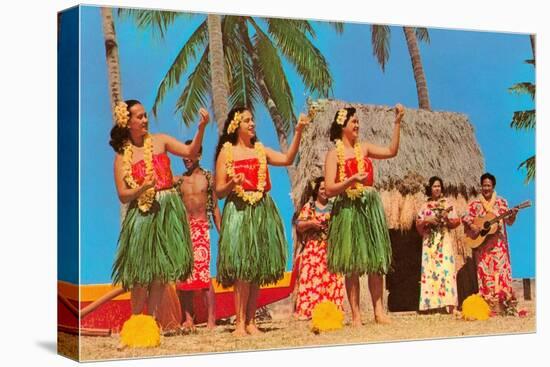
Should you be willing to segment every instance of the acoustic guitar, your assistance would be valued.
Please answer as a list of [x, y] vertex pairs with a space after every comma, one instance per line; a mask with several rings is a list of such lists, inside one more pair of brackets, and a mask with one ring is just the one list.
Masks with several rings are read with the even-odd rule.
[[482, 228], [478, 235], [473, 238], [469, 236], [466, 236], [465, 242], [467, 246], [473, 249], [477, 248], [483, 244], [489, 236], [495, 234], [498, 230], [498, 223], [499, 221], [508, 217], [512, 214], [514, 209], [521, 209], [526, 208], [531, 206], [531, 202], [527, 200], [498, 216], [490, 212], [482, 217], [478, 217], [474, 219], [473, 224], [481, 228]]

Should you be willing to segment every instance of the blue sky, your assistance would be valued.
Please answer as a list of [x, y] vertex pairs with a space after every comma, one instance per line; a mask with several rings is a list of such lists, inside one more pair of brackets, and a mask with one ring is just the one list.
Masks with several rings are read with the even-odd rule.
[[[533, 108], [529, 97], [510, 94], [506, 89], [517, 82], [534, 81], [534, 69], [523, 61], [532, 57], [528, 35], [430, 29], [431, 44], [421, 44], [421, 52], [433, 110], [461, 112], [467, 115], [474, 126], [477, 139], [485, 158], [486, 169], [498, 177], [497, 192], [513, 204], [529, 199], [535, 202], [535, 184], [524, 185], [524, 173], [517, 170], [519, 163], [535, 152], [535, 132], [517, 132], [508, 127], [514, 110]], [[83, 284], [109, 283], [119, 227], [119, 205], [113, 180], [113, 152], [107, 142], [112, 122], [107, 82], [107, 72], [99, 8], [83, 7], [81, 18], [81, 221], [81, 280]], [[362, 103], [392, 105], [399, 102], [411, 108], [417, 108], [416, 89], [402, 27], [391, 27], [391, 56], [384, 74], [372, 55], [369, 26], [365, 24], [346, 24], [344, 35], [337, 35], [332, 28], [321, 22], [313, 22], [317, 35], [315, 43], [328, 60], [334, 83], [333, 98]], [[150, 32], [137, 29], [131, 20], [115, 19], [119, 46], [123, 97], [141, 100], [147, 109], [151, 108], [159, 84], [174, 58], [191, 33], [204, 18], [200, 14], [173, 24], [163, 41]], [[530, 208], [521, 212], [515, 225], [509, 228], [513, 277], [535, 277], [535, 210]], [[183, 84], [169, 93], [160, 108], [158, 119], [151, 120], [151, 131], [171, 134], [182, 141], [194, 135], [195, 128], [185, 128], [173, 111]], [[290, 237], [290, 217], [293, 210], [289, 195], [290, 188], [284, 169], [270, 168], [274, 185], [272, 194], [284, 217], [288, 237]], [[263, 108], [258, 108], [256, 114], [259, 138], [268, 146], [278, 147], [270, 117]], [[290, 66], [285, 64], [294, 96], [296, 114], [305, 109], [306, 90]], [[210, 124], [205, 138], [203, 166], [211, 168], [216, 136], [216, 124]], [[184, 167], [178, 157], [171, 157], [174, 174], [181, 173]], [[211, 233], [215, 259], [217, 234]], [[215, 260], [210, 269], [215, 273]], [[60, 273], [61, 280], [67, 277]]]

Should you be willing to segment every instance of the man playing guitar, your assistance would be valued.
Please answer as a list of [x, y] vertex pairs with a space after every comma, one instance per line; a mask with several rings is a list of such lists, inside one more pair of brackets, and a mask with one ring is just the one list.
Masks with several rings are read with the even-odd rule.
[[474, 259], [476, 263], [479, 293], [488, 303], [495, 314], [516, 314], [516, 308], [517, 302], [512, 287], [511, 264], [506, 229], [506, 225], [512, 225], [515, 221], [519, 207], [509, 210], [507, 202], [504, 198], [497, 196], [495, 191], [496, 179], [491, 173], [485, 173], [480, 177], [481, 189], [481, 195], [468, 204], [468, 213], [462, 218], [467, 236], [471, 238], [477, 238], [484, 228], [480, 224], [479, 218], [499, 216], [509, 212], [505, 218], [492, 225], [498, 226], [494, 234], [488, 234], [483, 243], [474, 252]]

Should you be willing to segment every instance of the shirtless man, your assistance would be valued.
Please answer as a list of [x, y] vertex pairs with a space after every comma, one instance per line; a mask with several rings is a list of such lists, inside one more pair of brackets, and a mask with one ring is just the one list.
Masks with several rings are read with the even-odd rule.
[[[209, 216], [211, 216], [219, 233], [221, 222], [221, 216], [214, 190], [211, 173], [199, 166], [202, 152], [202, 146], [198, 156], [194, 159], [188, 158], [182, 159], [187, 170], [183, 175], [175, 178], [181, 196], [186, 209], [189, 222], [194, 253], [194, 265], [192, 275], [187, 279], [176, 284], [177, 291], [182, 309], [182, 315], [184, 319], [183, 326], [190, 331], [194, 331], [193, 306], [194, 292], [200, 291], [206, 299], [208, 314], [207, 328], [211, 329], [215, 328], [215, 295], [210, 276], [210, 238], [209, 231], [210, 227]], [[190, 144], [191, 140], [185, 143]]]

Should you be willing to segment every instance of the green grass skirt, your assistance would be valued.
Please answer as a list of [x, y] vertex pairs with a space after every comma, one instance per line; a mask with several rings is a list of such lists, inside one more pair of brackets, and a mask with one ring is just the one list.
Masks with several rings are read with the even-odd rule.
[[286, 263], [287, 247], [283, 224], [278, 210], [270, 196], [267, 192], [262, 199], [254, 205], [247, 204], [235, 195], [231, 195], [227, 198], [223, 211], [217, 263], [217, 280], [224, 287], [232, 286], [237, 279], [260, 285], [265, 285], [275, 283], [283, 277]]
[[386, 274], [391, 266], [391, 247], [388, 229], [381, 201], [378, 192], [373, 189], [368, 189], [361, 197], [354, 200], [348, 198], [346, 194], [341, 194], [336, 198], [332, 209], [329, 229], [327, 261], [329, 271], [346, 275], [371, 273]]
[[191, 274], [193, 263], [192, 245], [186, 212], [181, 199], [175, 190], [170, 189], [158, 192], [151, 208], [146, 214], [142, 213], [137, 206], [137, 200], [132, 201], [122, 224], [112, 275], [113, 284], [121, 284], [125, 290], [130, 289], [136, 284], [144, 286], [157, 279], [166, 282], [174, 281], [187, 278]]

